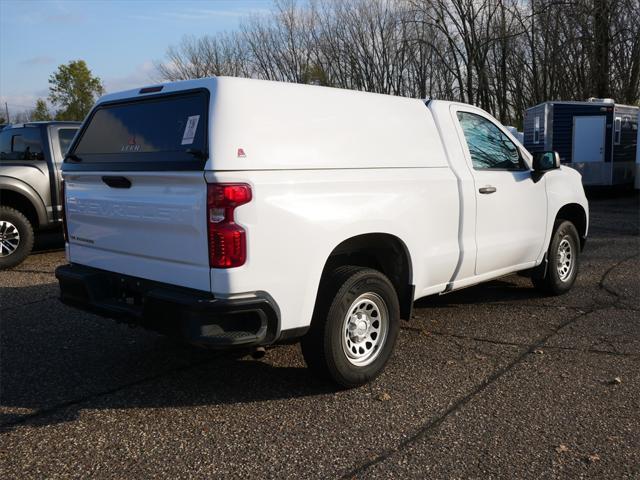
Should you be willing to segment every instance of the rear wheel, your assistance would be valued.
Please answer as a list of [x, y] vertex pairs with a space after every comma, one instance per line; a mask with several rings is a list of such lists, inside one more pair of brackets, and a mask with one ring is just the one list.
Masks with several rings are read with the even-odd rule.
[[567, 292], [573, 285], [577, 277], [579, 265], [580, 242], [578, 233], [572, 222], [560, 220], [556, 222], [554, 233], [552, 237], [547, 255], [548, 263], [546, 274], [544, 278], [532, 280], [535, 287], [544, 293], [552, 295], [559, 295]]
[[28, 219], [20, 212], [10, 207], [0, 207], [0, 269], [6, 269], [14, 267], [21, 263], [30, 253], [33, 247], [34, 239], [34, 235], [32, 226]]
[[377, 270], [353, 266], [344, 266], [338, 268], [322, 282], [310, 331], [301, 341], [302, 351], [307, 365], [317, 373], [332, 380], [345, 387], [354, 387], [369, 382], [382, 372], [392, 353], [399, 330], [399, 303], [395, 289], [387, 277]]

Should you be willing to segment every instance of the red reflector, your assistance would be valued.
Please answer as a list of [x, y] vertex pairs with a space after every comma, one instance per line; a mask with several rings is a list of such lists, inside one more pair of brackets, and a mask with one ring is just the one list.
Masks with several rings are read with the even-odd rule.
[[246, 184], [207, 184], [207, 217], [209, 240], [209, 247], [210, 267], [215, 268], [230, 268], [243, 265], [246, 260], [246, 232], [241, 226], [235, 223], [234, 214], [235, 208], [250, 201], [252, 197], [251, 187]]
[[240, 266], [244, 264], [246, 260], [246, 234], [243, 228], [235, 224], [210, 224], [209, 229], [210, 266], [213, 268], [230, 268]]

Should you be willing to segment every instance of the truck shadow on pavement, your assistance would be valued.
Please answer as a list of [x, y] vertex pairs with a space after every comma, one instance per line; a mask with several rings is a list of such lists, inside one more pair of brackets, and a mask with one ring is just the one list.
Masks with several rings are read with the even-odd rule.
[[[216, 352], [186, 345], [172, 339], [68, 308], [59, 302], [57, 283], [31, 286], [0, 288], [0, 397], [0, 431], [10, 430], [20, 425], [41, 426], [74, 421], [84, 409], [172, 408], [206, 405], [240, 404], [311, 396], [335, 392], [335, 385], [316, 378], [305, 366], [297, 346], [278, 347], [263, 360], [254, 360], [244, 351]], [[445, 307], [469, 303], [532, 299], [539, 296], [534, 289], [522, 288], [506, 281], [495, 281], [449, 294], [417, 301], [416, 307], [440, 306]]]
[[265, 360], [253, 360], [246, 351], [217, 352], [193, 347], [139, 328], [133, 329], [109, 319], [105, 319], [68, 308], [59, 302], [57, 283], [33, 286], [0, 288], [0, 409], [0, 431], [10, 430], [22, 424], [42, 426], [72, 421], [85, 409], [116, 409], [182, 407], [205, 405], [247, 403], [316, 395], [336, 391], [335, 385], [314, 378], [306, 368], [295, 346], [283, 347], [286, 355], [277, 354], [280, 365], [271, 365], [269, 354]]

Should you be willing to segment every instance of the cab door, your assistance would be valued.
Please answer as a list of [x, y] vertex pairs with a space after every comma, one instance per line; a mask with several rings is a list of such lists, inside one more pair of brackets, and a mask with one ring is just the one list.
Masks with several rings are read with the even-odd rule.
[[474, 180], [476, 201], [476, 241], [477, 249], [475, 273], [480, 275], [507, 270], [515, 270], [519, 266], [526, 268], [534, 263], [540, 254], [545, 237], [547, 209], [547, 201], [545, 187], [545, 177], [535, 179], [520, 149], [494, 120], [481, 110], [457, 108], [454, 112], [460, 131], [460, 136]]

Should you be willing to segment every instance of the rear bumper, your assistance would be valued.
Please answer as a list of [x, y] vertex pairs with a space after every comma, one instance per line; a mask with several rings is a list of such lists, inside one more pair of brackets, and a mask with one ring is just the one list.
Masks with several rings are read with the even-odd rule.
[[60, 285], [61, 301], [65, 304], [109, 318], [137, 325], [172, 336], [178, 336], [192, 343], [215, 348], [264, 345], [272, 343], [280, 336], [278, 307], [267, 294], [258, 294], [250, 298], [234, 299], [217, 299], [209, 293], [124, 275], [84, 266], [71, 264], [58, 267], [55, 273]]

